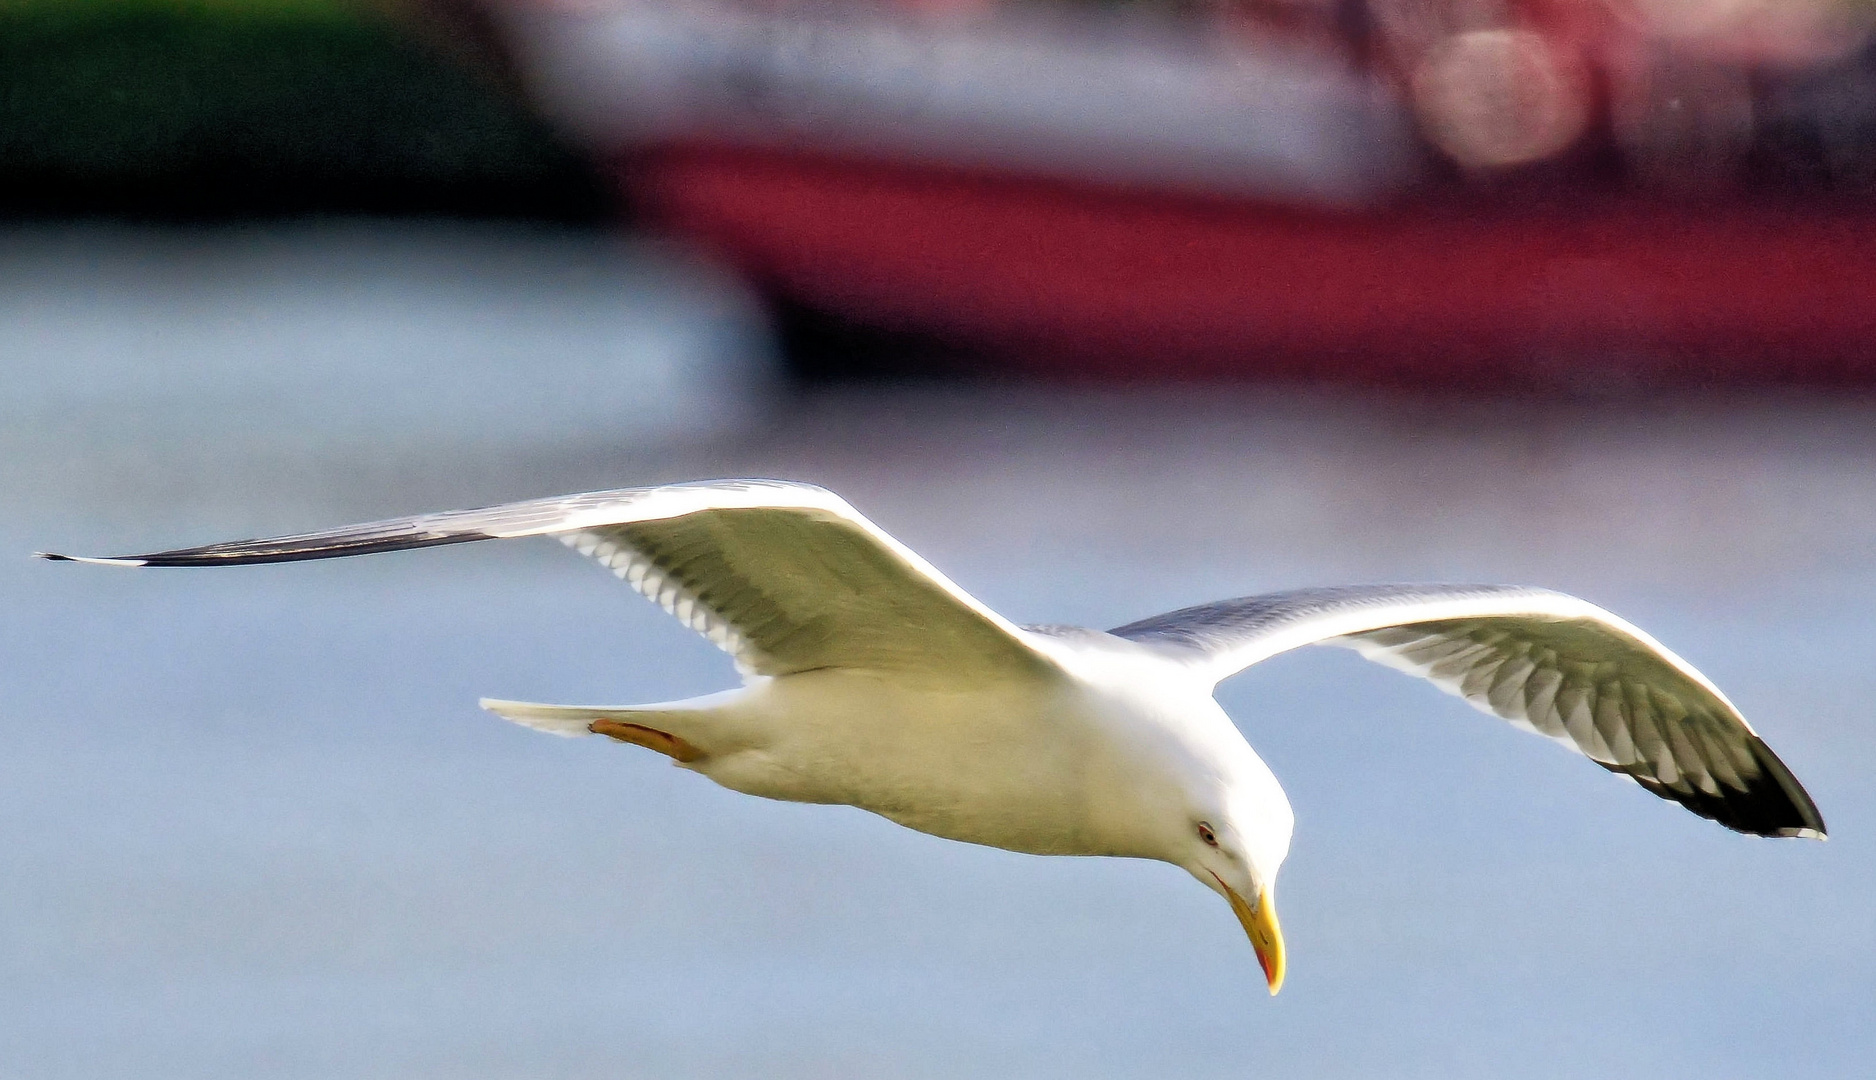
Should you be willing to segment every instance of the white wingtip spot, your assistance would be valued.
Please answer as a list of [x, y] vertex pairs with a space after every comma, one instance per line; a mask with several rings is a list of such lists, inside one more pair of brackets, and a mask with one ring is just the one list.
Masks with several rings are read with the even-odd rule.
[[142, 567], [148, 564], [146, 560], [129, 558], [84, 557], [37, 551], [32, 553], [32, 557], [52, 561], [65, 561], [95, 565], [129, 567]]

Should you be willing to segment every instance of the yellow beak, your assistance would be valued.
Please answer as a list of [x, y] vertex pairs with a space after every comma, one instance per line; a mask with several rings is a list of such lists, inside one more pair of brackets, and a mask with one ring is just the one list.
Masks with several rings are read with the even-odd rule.
[[1275, 908], [1273, 892], [1270, 888], [1263, 888], [1255, 904], [1251, 904], [1228, 886], [1224, 886], [1230, 904], [1245, 930], [1253, 946], [1267, 980], [1271, 995], [1276, 995], [1284, 982], [1286, 967], [1285, 947]]

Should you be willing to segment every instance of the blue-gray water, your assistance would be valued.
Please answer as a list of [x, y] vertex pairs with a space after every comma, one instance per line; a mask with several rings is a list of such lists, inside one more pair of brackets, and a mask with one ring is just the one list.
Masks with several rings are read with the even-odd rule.
[[[409, 443], [362, 456], [356, 442], [221, 461], [213, 446], [125, 453], [80, 409], [14, 443], [1, 500], [0, 681], [0, 1074], [9, 1077], [1243, 1077], [1861, 1077], [1876, 1049], [1876, 433], [1876, 404], [1802, 399], [1461, 405], [1286, 393], [1038, 393], [889, 389], [772, 397], [766, 413], [669, 398], [659, 440], [589, 422], [573, 444], [519, 434], [444, 441], [475, 468], [442, 469]], [[1283, 656], [1226, 684], [1221, 697], [1287, 785], [1299, 826], [1281, 887], [1292, 974], [1273, 1001], [1227, 908], [1179, 871], [1152, 863], [1031, 858], [922, 837], [856, 811], [751, 801], [626, 746], [540, 737], [476, 710], [478, 694], [552, 701], [655, 701], [731, 685], [729, 663], [605, 573], [549, 541], [478, 545], [356, 560], [220, 571], [122, 571], [26, 561], [31, 548], [140, 549], [578, 488], [751, 472], [825, 482], [1012, 619], [1109, 625], [1195, 601], [1298, 584], [1354, 580], [1511, 580], [1574, 590], [1629, 616], [1706, 670], [1741, 706], [1814, 793], [1833, 830], [1828, 844], [1740, 838], [1403, 676], [1329, 649]], [[345, 385], [314, 386], [320, 408], [345, 408]]]

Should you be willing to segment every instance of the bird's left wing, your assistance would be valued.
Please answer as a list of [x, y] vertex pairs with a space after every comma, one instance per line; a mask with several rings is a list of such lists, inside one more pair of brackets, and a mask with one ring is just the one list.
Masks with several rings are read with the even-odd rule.
[[945, 679], [1039, 674], [1056, 670], [1025, 633], [979, 602], [832, 493], [809, 484], [739, 479], [606, 491], [382, 521], [307, 534], [80, 561], [150, 567], [217, 566], [328, 558], [500, 538], [552, 535], [606, 565], [638, 591], [730, 654], [749, 673], [778, 675], [823, 668], [889, 670]]
[[1526, 587], [1385, 585], [1308, 589], [1216, 602], [1146, 619], [1111, 631], [1191, 664], [1215, 682], [1271, 656], [1311, 643], [1345, 646], [1389, 667], [1425, 678], [1483, 711], [1563, 743], [1664, 798], [1738, 831], [1775, 836], [1824, 836], [1824, 822], [1803, 787], [1718, 689], [1697, 670], [1639, 629], [1593, 604], [1561, 593]]

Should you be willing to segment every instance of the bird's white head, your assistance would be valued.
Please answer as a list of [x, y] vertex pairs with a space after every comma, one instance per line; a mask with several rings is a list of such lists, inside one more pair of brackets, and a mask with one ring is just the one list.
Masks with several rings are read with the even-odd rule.
[[1082, 714], [1110, 739], [1106, 765], [1083, 775], [1102, 839], [1084, 853], [1152, 858], [1180, 866], [1227, 901], [1249, 937], [1274, 995], [1285, 977], [1285, 950], [1274, 902], [1275, 879], [1289, 848], [1294, 822], [1292, 808], [1277, 779], [1212, 696], [1212, 682], [1144, 650], [1098, 649], [1098, 640], [1081, 650], [1063, 653], [1088, 692]]
[[1270, 770], [1245, 746], [1242, 754], [1231, 754], [1230, 766], [1189, 785], [1185, 829], [1174, 861], [1227, 901], [1250, 939], [1273, 995], [1279, 991], [1286, 975], [1285, 947], [1273, 897], [1277, 873], [1288, 851], [1293, 827], [1293, 814], [1288, 801]]

